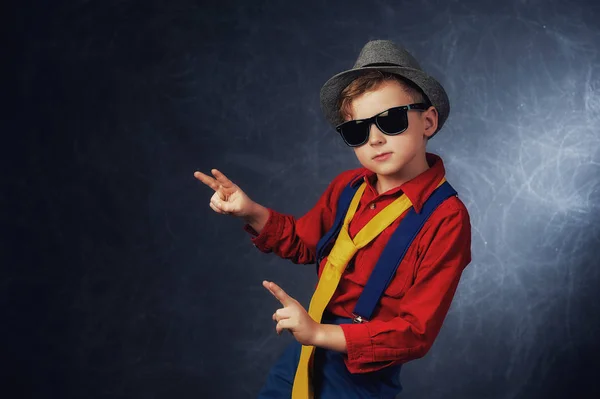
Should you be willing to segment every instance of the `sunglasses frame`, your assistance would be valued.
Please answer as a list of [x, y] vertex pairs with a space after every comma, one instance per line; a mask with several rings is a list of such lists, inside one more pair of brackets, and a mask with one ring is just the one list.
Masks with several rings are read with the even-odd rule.
[[[406, 105], [393, 107], [383, 111], [371, 117], [363, 119], [359, 119], [347, 121], [339, 125], [335, 128], [342, 137], [342, 138], [347, 145], [351, 147], [358, 147], [364, 145], [368, 140], [370, 136], [370, 129], [372, 124], [374, 123], [382, 133], [391, 136], [397, 135], [403, 133], [408, 128], [408, 124], [405, 128], [397, 132], [390, 133], [383, 130], [377, 121], [377, 118], [381, 115], [392, 110], [401, 109], [407, 111], [412, 110], [425, 111], [431, 106], [426, 103], [414, 103]], [[367, 131], [364, 141], [359, 144], [349, 144], [342, 132], [343, 126], [349, 124], [355, 124], [358, 122], [365, 123]]]

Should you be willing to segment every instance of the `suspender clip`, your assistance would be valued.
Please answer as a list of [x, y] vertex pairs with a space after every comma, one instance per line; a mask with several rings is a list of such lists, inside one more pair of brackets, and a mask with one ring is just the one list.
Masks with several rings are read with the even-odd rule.
[[359, 315], [357, 315], [353, 313], [353, 317], [354, 316], [352, 320], [354, 324], [355, 323], [359, 324], [362, 323], [369, 321], [363, 318]]

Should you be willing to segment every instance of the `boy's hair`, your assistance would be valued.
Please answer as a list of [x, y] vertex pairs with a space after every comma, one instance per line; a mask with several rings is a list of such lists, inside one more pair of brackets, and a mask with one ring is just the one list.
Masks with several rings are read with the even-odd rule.
[[352, 117], [351, 108], [352, 101], [357, 97], [369, 91], [375, 90], [383, 83], [387, 81], [397, 81], [414, 103], [421, 102], [426, 102], [429, 106], [429, 101], [426, 96], [420, 88], [410, 81], [398, 75], [391, 73], [374, 70], [365, 73], [354, 80], [341, 92], [338, 102], [338, 111], [343, 121], [348, 117]]

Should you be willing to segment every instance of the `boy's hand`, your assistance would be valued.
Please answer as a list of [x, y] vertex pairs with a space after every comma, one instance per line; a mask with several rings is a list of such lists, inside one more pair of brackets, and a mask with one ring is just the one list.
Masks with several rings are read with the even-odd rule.
[[272, 317], [277, 323], [276, 330], [279, 335], [285, 329], [289, 330], [297, 341], [303, 345], [314, 345], [315, 340], [320, 331], [321, 324], [314, 321], [300, 303], [290, 296], [274, 282], [263, 281], [263, 286], [269, 290], [281, 303], [284, 307], [276, 311]]
[[213, 178], [198, 171], [194, 172], [194, 177], [204, 183], [215, 191], [210, 201], [210, 206], [216, 213], [225, 214], [241, 217], [246, 217], [251, 216], [255, 203], [235, 184], [226, 177], [226, 176], [216, 169], [212, 169], [211, 172], [215, 178]]

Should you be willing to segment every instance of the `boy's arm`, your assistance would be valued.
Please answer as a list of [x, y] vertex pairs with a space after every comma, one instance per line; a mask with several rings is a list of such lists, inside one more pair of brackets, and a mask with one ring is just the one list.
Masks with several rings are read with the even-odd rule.
[[[431, 226], [433, 233], [428, 235], [429, 241], [419, 243], [426, 251], [413, 284], [407, 291], [401, 302], [397, 317], [387, 321], [374, 320], [359, 324], [343, 324], [339, 326], [342, 330], [345, 337], [347, 355], [345, 361], [350, 373], [363, 373], [378, 370], [396, 363], [402, 363], [422, 357], [428, 352], [440, 330], [444, 319], [448, 311], [463, 270], [471, 262], [471, 230], [469, 216], [461, 202], [462, 207], [457, 209]], [[330, 336], [339, 343], [339, 336], [332, 330]], [[321, 346], [332, 347], [336, 342], [329, 342]]]
[[340, 174], [330, 183], [313, 208], [300, 218], [283, 214], [258, 204], [251, 215], [245, 219], [246, 223], [244, 229], [253, 236], [251, 241], [259, 250], [265, 253], [273, 252], [283, 258], [299, 264], [307, 264], [315, 262], [316, 245], [321, 238], [333, 224], [338, 199], [345, 186], [357, 174], [354, 169]]
[[262, 231], [270, 216], [269, 209], [257, 203], [254, 203], [252, 212], [248, 216], [244, 218], [246, 225], [256, 233], [257, 235]]
[[344, 353], [347, 353], [347, 344], [345, 336], [343, 330], [340, 325], [332, 324], [320, 324], [319, 328], [314, 340], [311, 344], [315, 346]]

